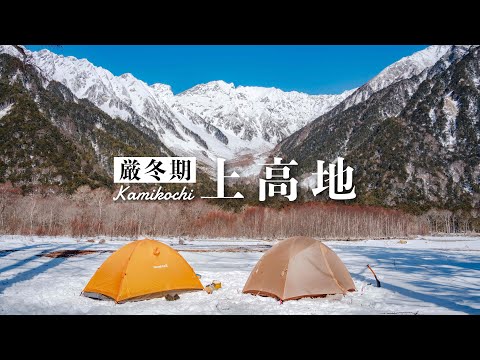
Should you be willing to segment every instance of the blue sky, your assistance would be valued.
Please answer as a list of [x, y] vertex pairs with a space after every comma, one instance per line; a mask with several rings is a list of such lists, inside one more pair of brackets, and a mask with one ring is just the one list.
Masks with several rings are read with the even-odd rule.
[[[174, 93], [179, 93], [197, 84], [217, 80], [224, 80], [238, 85], [276, 87], [286, 91], [296, 90], [312, 94], [338, 93], [362, 85], [387, 66], [403, 57], [425, 48], [426, 45], [327, 45], [310, 46], [284, 45], [280, 46], [258, 45], [254, 46], [246, 45], [225, 46], [181, 45], [158, 46], [138, 45], [121, 46], [113, 45], [65, 45], [60, 48], [50, 47], [51, 51], [80, 58], [86, 58], [94, 64], [109, 69], [115, 76], [128, 72], [149, 84], [160, 82], [171, 85]], [[32, 50], [38, 50], [46, 46], [27, 46]]]

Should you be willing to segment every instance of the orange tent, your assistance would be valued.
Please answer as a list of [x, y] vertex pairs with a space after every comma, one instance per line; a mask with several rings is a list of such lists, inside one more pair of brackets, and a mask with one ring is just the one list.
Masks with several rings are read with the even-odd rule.
[[340, 293], [344, 294], [348, 291], [355, 291], [354, 283], [347, 269], [341, 260], [330, 248], [319, 241], [306, 237], [293, 237], [282, 241], [275, 245], [263, 255], [252, 271], [243, 289], [243, 293], [275, 297], [281, 300], [291, 300], [306, 297], [315, 297]]
[[100, 266], [83, 291], [84, 296], [100, 299], [112, 299], [118, 303], [133, 300], [141, 300], [164, 296], [170, 293], [175, 294], [188, 291], [200, 290], [204, 289], [192, 268], [178, 252], [169, 246], [155, 240], [145, 239], [132, 242], [124, 246], [115, 252]]

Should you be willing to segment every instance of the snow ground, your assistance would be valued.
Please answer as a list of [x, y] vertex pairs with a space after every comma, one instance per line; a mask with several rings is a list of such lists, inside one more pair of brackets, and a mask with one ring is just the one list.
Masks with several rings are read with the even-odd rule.
[[[87, 242], [88, 238], [11, 236], [0, 236], [0, 314], [480, 314], [480, 237], [425, 237], [407, 240], [407, 244], [402, 244], [397, 240], [329, 241], [325, 243], [336, 251], [351, 273], [358, 291], [344, 296], [289, 301], [282, 304], [271, 298], [258, 297], [240, 292], [251, 270], [262, 255], [274, 242], [258, 240], [220, 239], [187, 240], [183, 246], [179, 244], [177, 239], [159, 239], [179, 250], [196, 271], [202, 275], [201, 281], [205, 286], [213, 280], [221, 280], [223, 288], [210, 295], [204, 292], [195, 292], [181, 295], [181, 300], [167, 303], [164, 298], [116, 305], [109, 301], [98, 301], [78, 296], [97, 268], [111, 254], [106, 252], [68, 258], [52, 258], [36, 256], [45, 252], [70, 249], [116, 250], [130, 239], [105, 238], [105, 244], [99, 244], [100, 237], [94, 239], [95, 243]], [[365, 264], [370, 264], [376, 272], [382, 284], [382, 288], [376, 288], [374, 279]]]

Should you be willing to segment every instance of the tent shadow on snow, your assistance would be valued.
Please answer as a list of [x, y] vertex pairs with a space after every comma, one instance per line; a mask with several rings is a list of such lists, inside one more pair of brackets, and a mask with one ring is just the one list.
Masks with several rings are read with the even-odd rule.
[[[45, 247], [45, 245], [43, 244], [36, 244], [32, 245], [25, 246], [18, 248], [14, 248], [10, 249], [0, 250], [0, 258], [8, 255], [14, 252], [22, 251], [26, 250], [33, 249], [41, 247]], [[0, 272], [1, 274], [1, 270], [0, 268]]]
[[[441, 251], [413, 249], [396, 249], [380, 247], [353, 246], [348, 246], [348, 254], [364, 256], [368, 259], [365, 264], [369, 263], [374, 265], [376, 272], [380, 279], [383, 288], [396, 292], [404, 296], [430, 303], [455, 311], [459, 311], [471, 314], [480, 314], [480, 310], [462, 303], [468, 298], [472, 299], [480, 296], [480, 256], [469, 254], [468, 258], [456, 251]], [[404, 281], [416, 288], [416, 290], [408, 289], [392, 283], [385, 272], [393, 272], [406, 274]], [[374, 279], [366, 268], [359, 273], [350, 272], [355, 280], [374, 283]], [[446, 279], [443, 283], [428, 281], [433, 277], [441, 277]], [[455, 285], [453, 277], [456, 277], [455, 281], [460, 281], [472, 285], [467, 287]], [[410, 274], [411, 280], [407, 279]]]
[[[38, 253], [36, 253], [29, 257], [24, 259], [19, 260], [16, 262], [10, 265], [0, 268], [0, 274], [23, 266], [27, 264], [32, 261], [37, 260], [39, 259]], [[36, 245], [32, 246], [29, 246], [16, 249], [11, 249], [9, 250], [14, 250], [7, 254], [7, 255], [21, 251], [26, 250], [32, 249], [33, 248], [40, 247], [40, 245]], [[41, 254], [54, 250], [58, 249], [62, 247], [61, 245], [57, 245], [57, 246], [52, 247], [45, 250], [40, 253]]]
[[[57, 266], [69, 258], [53, 258], [46, 262], [42, 262], [39, 266], [32, 268], [17, 274], [11, 278], [3, 280], [0, 280], [0, 294], [4, 293], [4, 290], [13, 285], [17, 283], [29, 280], [44, 272]], [[20, 260], [13, 264], [0, 268], [0, 274], [23, 266], [32, 261], [42, 259], [37, 252], [30, 257]], [[45, 250], [41, 253], [46, 253], [65, 247], [65, 245], [59, 245]], [[38, 246], [33, 245], [17, 249], [20, 251], [37, 247]], [[79, 248], [82, 250], [92, 247], [92, 244]]]

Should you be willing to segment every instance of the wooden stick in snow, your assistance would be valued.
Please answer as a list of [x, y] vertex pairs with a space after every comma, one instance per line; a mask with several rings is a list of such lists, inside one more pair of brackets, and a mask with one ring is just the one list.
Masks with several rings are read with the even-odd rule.
[[370, 265], [367, 264], [367, 268], [371, 271], [374, 276], [376, 281], [377, 287], [381, 287], [381, 284], [372, 268], [371, 269]]

